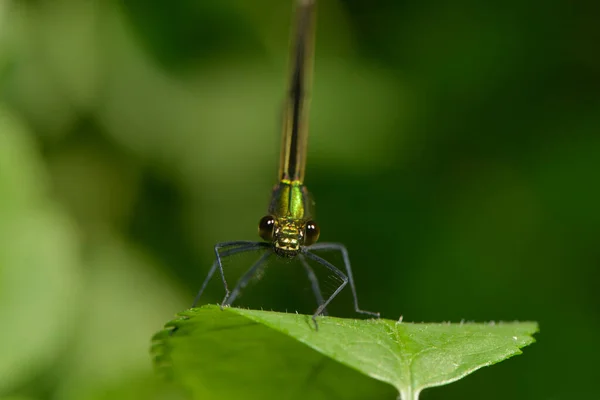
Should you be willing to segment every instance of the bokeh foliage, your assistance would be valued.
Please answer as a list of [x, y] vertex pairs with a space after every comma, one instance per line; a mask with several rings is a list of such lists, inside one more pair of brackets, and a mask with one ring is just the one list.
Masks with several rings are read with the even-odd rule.
[[[600, 190], [596, 184], [600, 163], [600, 35], [598, 2], [545, 1], [459, 2], [324, 0], [320, 1], [307, 182], [316, 199], [323, 240], [340, 241], [349, 247], [362, 306], [392, 318], [420, 321], [538, 320], [543, 332], [529, 354], [423, 395], [424, 399], [570, 398], [596, 395], [600, 297], [597, 293], [600, 227]], [[264, 212], [276, 169], [279, 117], [285, 85], [291, 1], [191, 0], [172, 2], [54, 0], [0, 1], [0, 249], [0, 372], [0, 396], [33, 399], [164, 399], [173, 392], [153, 377], [147, 351], [151, 334], [190, 302], [212, 260], [213, 242], [256, 238], [256, 223]], [[314, 302], [304, 280], [282, 279], [274, 267], [240, 302], [280, 310], [312, 311]], [[347, 292], [332, 304], [332, 314], [353, 317]], [[217, 302], [223, 292], [216, 282], [207, 293], [206, 301]]]

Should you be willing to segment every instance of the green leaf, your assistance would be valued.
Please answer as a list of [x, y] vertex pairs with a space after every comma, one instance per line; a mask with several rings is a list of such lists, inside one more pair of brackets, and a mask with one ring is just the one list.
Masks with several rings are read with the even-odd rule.
[[521, 348], [534, 342], [532, 335], [539, 329], [535, 322], [487, 324], [461, 323], [414, 324], [387, 320], [358, 320], [324, 317], [318, 318], [319, 330], [315, 330], [310, 316], [230, 308], [221, 311], [218, 306], [205, 306], [180, 313], [180, 318], [171, 322], [153, 338], [153, 354], [157, 369], [189, 389], [195, 398], [287, 398], [334, 399], [393, 398], [397, 396], [391, 388], [378, 382], [384, 382], [394, 386], [404, 400], [416, 399], [423, 389], [453, 382], [482, 367], [493, 364], [520, 353]]

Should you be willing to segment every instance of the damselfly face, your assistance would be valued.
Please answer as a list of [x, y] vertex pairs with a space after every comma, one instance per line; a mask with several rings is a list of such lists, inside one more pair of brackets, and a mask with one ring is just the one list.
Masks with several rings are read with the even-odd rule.
[[292, 258], [296, 256], [300, 251], [302, 246], [309, 246], [317, 241], [320, 233], [320, 231], [316, 223], [312, 220], [304, 221], [286, 217], [277, 218], [269, 215], [262, 218], [259, 224], [259, 234], [263, 239], [272, 243], [276, 254], [283, 257]]

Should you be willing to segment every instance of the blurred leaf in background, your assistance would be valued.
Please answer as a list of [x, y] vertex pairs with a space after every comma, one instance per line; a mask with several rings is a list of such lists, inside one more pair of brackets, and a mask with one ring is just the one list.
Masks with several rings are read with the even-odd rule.
[[[99, 24], [99, 4], [63, 1], [50, 4], [21, 2], [12, 4], [5, 18], [2, 59], [10, 66], [2, 92], [4, 99], [0, 120], [0, 216], [1, 317], [6, 322], [1, 340], [0, 395], [15, 393], [34, 398], [146, 398], [174, 392], [154, 377], [148, 358], [148, 338], [164, 320], [187, 304], [176, 283], [166, 277], [161, 266], [122, 233], [129, 222], [140, 174], [135, 164], [103, 138], [95, 118], [97, 69], [102, 65], [98, 59], [90, 60], [99, 49], [94, 43], [98, 38], [93, 24]], [[21, 113], [37, 132], [33, 135], [16, 116]], [[120, 169], [124, 164], [128, 169], [123, 174]]]
[[[401, 313], [406, 321], [538, 320], [543, 333], [528, 356], [479, 372], [457, 384], [423, 394], [425, 399], [593, 397], [600, 305], [596, 284], [599, 278], [600, 192], [595, 178], [600, 167], [600, 102], [599, 3], [590, 1], [454, 2], [322, 0], [319, 9], [307, 185], [316, 198], [322, 240], [343, 242], [349, 249], [362, 306], [395, 320]], [[212, 261], [212, 244], [223, 240], [256, 239], [256, 223], [264, 213], [276, 172], [281, 106], [284, 93], [292, 1], [242, 0], [155, 2], [129, 1], [17, 0], [0, 2], [0, 312], [4, 323], [0, 372], [0, 395], [36, 399], [83, 398], [144, 399], [170, 397], [173, 391], [153, 378], [147, 353], [149, 336], [174, 314], [189, 305]], [[280, 279], [269, 273], [251, 289], [276, 310], [313, 311], [311, 292], [294, 290], [306, 280]], [[353, 316], [349, 293], [343, 293], [330, 310], [335, 316]], [[223, 289], [215, 283], [207, 293], [206, 302], [220, 301]]]
[[63, 211], [47, 198], [47, 181], [32, 138], [20, 122], [0, 105], [0, 319], [4, 321], [0, 337], [0, 392], [20, 383], [29, 375], [41, 373], [43, 369], [51, 366], [53, 360], [67, 343], [73, 328], [74, 316], [69, 310], [76, 298], [80, 278], [78, 269], [78, 240], [73, 226]]

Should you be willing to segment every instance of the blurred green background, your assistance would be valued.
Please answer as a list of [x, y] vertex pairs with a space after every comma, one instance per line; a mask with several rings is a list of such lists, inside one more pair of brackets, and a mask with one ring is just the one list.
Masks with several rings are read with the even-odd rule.
[[[445, 2], [382, 0], [321, 0], [319, 11], [307, 183], [315, 197], [323, 241], [340, 241], [349, 247], [362, 308], [381, 311], [384, 317], [409, 321], [538, 320], [543, 331], [526, 355], [478, 372], [454, 385], [425, 391], [422, 399], [525, 399], [594, 398], [597, 391], [600, 322], [598, 285], [600, 258], [600, 134], [600, 3], [563, 1]], [[150, 336], [176, 313], [189, 306], [212, 261], [214, 242], [256, 238], [256, 223], [265, 212], [276, 173], [281, 105], [284, 96], [292, 0], [182, 0], [174, 2], [52, 0], [0, 1], [0, 395], [1, 399], [175, 399], [177, 393], [153, 377], [148, 351]], [[315, 307], [306, 279], [278, 279], [275, 265], [253, 289], [260, 307], [311, 313]], [[350, 294], [344, 293], [329, 309], [335, 315], [353, 317]], [[223, 288], [216, 281], [203, 302], [219, 302]]]

